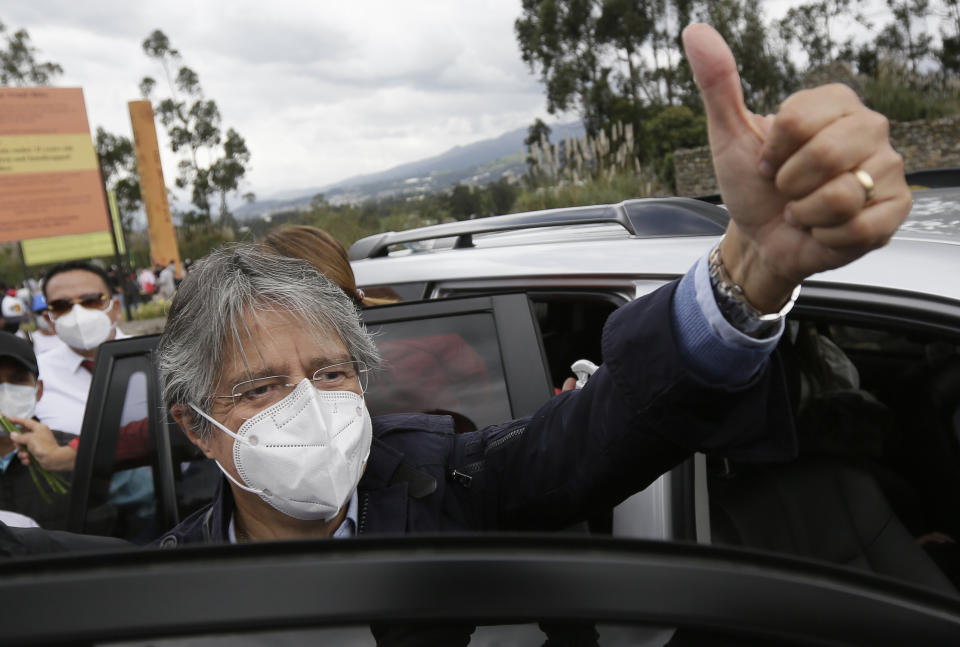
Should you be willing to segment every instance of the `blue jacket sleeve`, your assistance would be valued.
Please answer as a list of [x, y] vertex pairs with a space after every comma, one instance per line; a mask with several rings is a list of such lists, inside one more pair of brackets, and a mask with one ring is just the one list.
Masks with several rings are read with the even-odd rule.
[[638, 491], [697, 450], [747, 460], [784, 460], [795, 454], [795, 438], [790, 407], [778, 355], [767, 359], [747, 382], [733, 386], [707, 383], [686, 365], [671, 323], [671, 304], [677, 285], [676, 281], [615, 311], [605, 326], [602, 343], [604, 363], [581, 390], [568, 392], [552, 398], [532, 417], [457, 437], [454, 465], [471, 466], [475, 475], [468, 496], [483, 519], [480, 526], [513, 529], [546, 529], [562, 527], [615, 504]]

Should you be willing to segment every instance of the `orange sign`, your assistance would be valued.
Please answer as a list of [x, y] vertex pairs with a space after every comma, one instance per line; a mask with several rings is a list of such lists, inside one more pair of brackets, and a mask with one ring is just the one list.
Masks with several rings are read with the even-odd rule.
[[97, 158], [90, 135], [82, 88], [0, 88], [0, 242], [17, 241], [34, 238], [108, 231], [110, 224]]
[[177, 277], [182, 276], [182, 269], [175, 231], [171, 218], [168, 197], [163, 175], [152, 107], [149, 101], [142, 100], [128, 102], [140, 180], [141, 195], [147, 213], [151, 263], [165, 267], [171, 260], [175, 263]]

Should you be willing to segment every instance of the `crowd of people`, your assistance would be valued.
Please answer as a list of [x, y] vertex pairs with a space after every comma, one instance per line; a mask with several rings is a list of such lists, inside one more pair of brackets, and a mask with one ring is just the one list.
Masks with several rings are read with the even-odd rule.
[[[41, 279], [30, 277], [17, 288], [7, 289], [1, 285], [0, 316], [0, 412], [20, 427], [25, 442], [18, 447], [15, 443], [16, 434], [0, 434], [0, 519], [17, 526], [34, 525], [53, 530], [65, 528], [68, 494], [37, 485], [29, 463], [69, 480], [75, 460], [97, 348], [106, 341], [128, 337], [119, 327], [130, 307], [156, 299], [171, 300], [181, 279], [176, 278], [174, 260], [165, 265], [133, 271], [114, 265], [105, 269], [95, 262], [69, 261], [50, 268]], [[115, 477], [110, 490], [145, 500], [152, 493], [147, 470], [129, 470]], [[129, 417], [146, 406], [146, 385], [128, 401]]]

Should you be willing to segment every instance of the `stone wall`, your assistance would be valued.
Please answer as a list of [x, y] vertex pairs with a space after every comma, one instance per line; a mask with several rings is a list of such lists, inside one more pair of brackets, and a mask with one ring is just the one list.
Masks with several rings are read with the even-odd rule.
[[718, 193], [709, 147], [705, 147], [675, 150], [674, 156], [677, 190], [677, 195], [692, 197]]
[[[948, 117], [930, 121], [892, 122], [890, 128], [892, 145], [904, 158], [906, 172], [925, 169], [960, 166], [960, 114]], [[674, 151], [674, 160], [677, 182], [677, 195], [696, 196], [712, 194], [718, 191], [708, 147]]]
[[891, 123], [891, 140], [894, 147], [904, 158], [906, 173], [925, 169], [960, 166], [960, 114], [930, 121], [898, 122]]

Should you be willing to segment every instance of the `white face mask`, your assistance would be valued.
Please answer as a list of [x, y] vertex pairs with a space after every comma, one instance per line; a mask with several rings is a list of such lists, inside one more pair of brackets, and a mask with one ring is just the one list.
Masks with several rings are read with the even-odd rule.
[[315, 388], [309, 379], [303, 379], [290, 394], [243, 423], [235, 434], [191, 403], [194, 410], [234, 439], [233, 457], [236, 470], [243, 482], [238, 482], [217, 462], [221, 470], [239, 488], [257, 494], [272, 507], [291, 517], [306, 520], [332, 520], [347, 501], [358, 484], [368, 457], [372, 440], [372, 422], [361, 396], [349, 391], [321, 391]]
[[55, 326], [56, 334], [71, 348], [82, 350], [90, 350], [97, 347], [107, 339], [114, 329], [115, 325], [107, 313], [113, 302], [111, 301], [106, 310], [88, 309], [78, 304], [74, 304], [71, 311], [55, 319]]
[[9, 417], [26, 418], [32, 418], [34, 413], [37, 400], [37, 390], [36, 386], [1, 383], [0, 388], [0, 412]]

